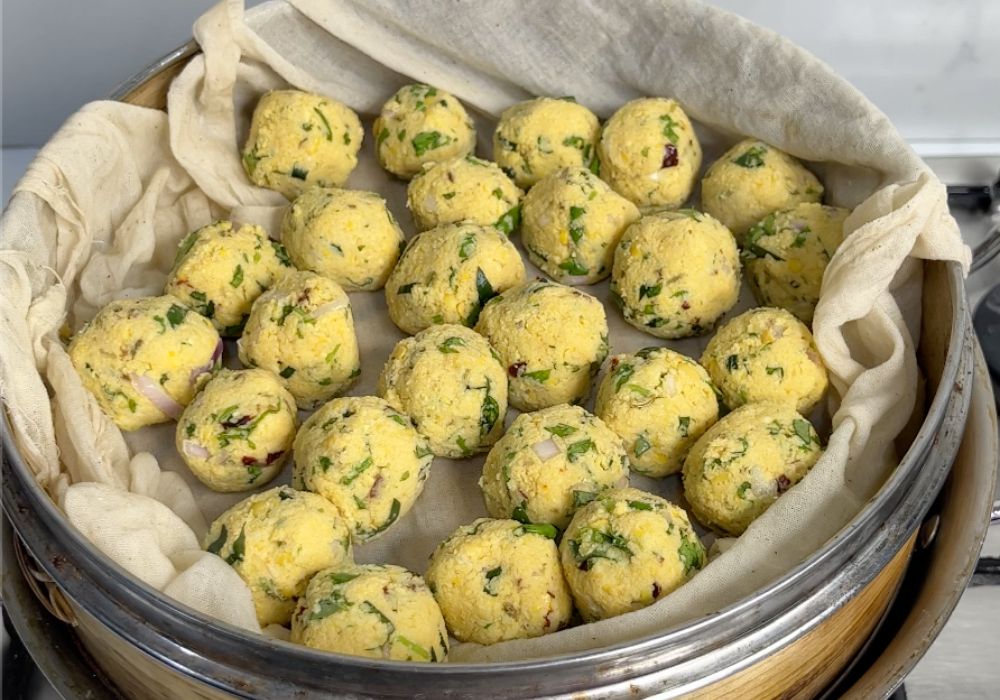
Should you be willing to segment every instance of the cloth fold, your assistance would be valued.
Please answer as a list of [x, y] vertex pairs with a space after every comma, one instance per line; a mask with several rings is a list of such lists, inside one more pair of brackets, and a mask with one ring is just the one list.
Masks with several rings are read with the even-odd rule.
[[[409, 79], [431, 83], [451, 92], [474, 109], [483, 134], [501, 110], [532, 95], [572, 95], [605, 118], [626, 101], [643, 94], [677, 97], [696, 124], [708, 160], [742, 135], [755, 136], [808, 161], [826, 183], [828, 203], [855, 208], [845, 225], [847, 237], [827, 269], [813, 327], [818, 345], [831, 373], [832, 435], [817, 467], [686, 585], [655, 605], [627, 615], [545, 636], [484, 647], [457, 644], [451, 658], [463, 661], [509, 661], [585, 650], [643, 636], [717, 611], [787, 572], [836, 533], [873, 494], [898, 459], [892, 445], [916, 406], [918, 375], [914, 342], [919, 337], [923, 260], [954, 260], [967, 267], [971, 258], [947, 209], [945, 191], [879, 110], [817, 59], [782, 38], [733, 15], [689, 0], [641, 0], [613, 6], [592, 0], [529, 3], [508, 0], [454, 6], [426, 0], [299, 0], [266, 3], [244, 14], [241, 0], [224, 0], [198, 20], [193, 31], [204, 52], [191, 60], [169, 88], [167, 113], [110, 102], [93, 102], [76, 113], [44, 148], [16, 189], [0, 232], [0, 383], [15, 443], [40, 483], [61, 503], [69, 521], [117, 563], [165, 594], [232, 624], [259, 632], [248, 591], [230, 566], [198, 549], [199, 538], [221, 503], [175, 465], [166, 430], [123, 436], [85, 391], [66, 357], [60, 331], [73, 332], [114, 297], [159, 294], [180, 237], [222, 215], [266, 226], [273, 236], [286, 201], [276, 193], [253, 186], [243, 174], [239, 153], [255, 100], [268, 89], [292, 86], [329, 95], [368, 115]], [[425, 552], [456, 519], [482, 508], [467, 468], [439, 465], [407, 525], [411, 550]], [[377, 559], [402, 550], [392, 532], [362, 554]], [[355, 186], [376, 172], [368, 136], [361, 165], [349, 184]], [[358, 295], [355, 315], [384, 311], [380, 297]], [[390, 182], [381, 191], [394, 207], [402, 207], [402, 185]], [[367, 358], [371, 345], [394, 341], [391, 332], [384, 337], [360, 337]]]

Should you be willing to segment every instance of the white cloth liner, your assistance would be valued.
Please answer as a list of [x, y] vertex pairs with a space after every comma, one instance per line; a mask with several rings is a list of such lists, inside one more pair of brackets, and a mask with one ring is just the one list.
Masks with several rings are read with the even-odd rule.
[[[877, 108], [815, 58], [774, 34], [727, 13], [686, 0], [643, 0], [613, 5], [585, 0], [538, 4], [505, 0], [455, 7], [430, 0], [300, 0], [262, 5], [244, 16], [241, 0], [225, 0], [194, 25], [203, 50], [172, 84], [166, 113], [116, 103], [92, 102], [73, 116], [43, 149], [15, 190], [0, 232], [0, 387], [20, 453], [75, 526], [120, 565], [179, 601], [238, 626], [258, 632], [248, 591], [230, 567], [197, 547], [207, 521], [235, 500], [206, 491], [185, 471], [172, 447], [172, 424], [123, 436], [86, 393], [68, 360], [60, 334], [74, 331], [114, 297], [160, 294], [178, 240], [189, 231], [227, 214], [274, 229], [286, 200], [248, 183], [238, 157], [254, 101], [264, 90], [289, 84], [332, 96], [370, 116], [397, 87], [411, 79], [437, 84], [477, 110], [482, 134], [502, 108], [536, 94], [572, 95], [606, 119], [621, 103], [641, 95], [673, 95], [698, 124], [708, 160], [741, 134], [754, 135], [808, 161], [827, 184], [827, 202], [856, 208], [845, 224], [850, 234], [828, 267], [813, 330], [831, 376], [832, 436], [818, 466], [689, 583], [662, 601], [641, 611], [531, 640], [454, 647], [452, 661], [497, 661], [542, 657], [621, 642], [717, 611], [784, 573], [836, 533], [874, 492], [897, 459], [892, 444], [914, 409], [918, 378], [913, 339], [919, 331], [922, 260], [957, 260], [967, 267], [970, 256], [947, 209], [945, 191]], [[415, 510], [385, 537], [358, 550], [359, 560], [391, 560], [422, 572], [427, 553], [455, 525], [485, 513], [475, 486], [478, 463], [439, 461]], [[378, 293], [351, 295], [359, 322], [365, 373], [353, 394], [371, 392], [382, 359], [401, 335], [384, 319], [384, 301]], [[401, 182], [388, 182], [373, 163], [370, 132], [350, 186], [379, 189], [407, 227]], [[610, 313], [615, 352], [653, 344]], [[696, 356], [704, 339], [670, 345]], [[669, 481], [641, 486], [676, 493]], [[606, 287], [589, 290], [604, 299]], [[490, 155], [481, 137], [479, 154]]]

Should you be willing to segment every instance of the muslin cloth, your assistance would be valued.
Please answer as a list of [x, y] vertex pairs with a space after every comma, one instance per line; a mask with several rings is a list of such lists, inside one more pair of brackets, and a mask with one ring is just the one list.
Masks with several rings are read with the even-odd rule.
[[[503, 0], [456, 5], [424, 0], [297, 0], [267, 3], [244, 15], [241, 0], [225, 0], [198, 20], [193, 31], [204, 53], [192, 59], [170, 88], [167, 113], [110, 102], [89, 103], [68, 121], [32, 163], [4, 214], [0, 236], [0, 386], [18, 450], [76, 527], [121, 566], [175, 599], [229, 623], [259, 632], [248, 590], [230, 567], [197, 547], [206, 522], [230, 502], [201, 490], [182, 469], [167, 468], [173, 426], [152, 427], [124, 437], [84, 390], [65, 352], [63, 339], [116, 297], [160, 294], [178, 240], [189, 231], [222, 216], [261, 223], [274, 233], [285, 203], [281, 196], [248, 183], [238, 157], [254, 101], [265, 90], [289, 85], [329, 95], [370, 116], [403, 83], [418, 79], [452, 92], [473, 109], [484, 134], [499, 111], [530, 96], [571, 94], [604, 118], [629, 99], [645, 95], [674, 96], [695, 121], [709, 157], [744, 134], [757, 137], [810, 162], [827, 186], [827, 202], [855, 209], [845, 225], [848, 236], [827, 269], [814, 323], [816, 341], [830, 372], [832, 429], [826, 452], [812, 471], [684, 587], [642, 611], [530, 640], [454, 647], [451, 660], [496, 661], [549, 656], [617, 643], [715, 612], [785, 573], [836, 533], [874, 493], [896, 460], [893, 444], [915, 407], [918, 378], [914, 341], [919, 334], [922, 260], [955, 260], [967, 267], [970, 256], [947, 209], [945, 191], [878, 109], [815, 58], [780, 37], [732, 15], [689, 0], [637, 0], [627, 3], [568, 0], [543, 3]], [[422, 570], [421, 559], [454, 524], [484, 512], [474, 485], [476, 466], [435, 463], [435, 473], [413, 512], [384, 538], [361, 550], [361, 559], [389, 560]], [[362, 348], [384, 353], [399, 336], [391, 328], [360, 338]], [[356, 318], [385, 311], [380, 294], [353, 295]], [[362, 165], [348, 185], [376, 187], [369, 136]], [[395, 208], [403, 200], [401, 183], [379, 187]], [[379, 367], [367, 367], [359, 390], [370, 389]], [[701, 344], [680, 346], [692, 355]]]

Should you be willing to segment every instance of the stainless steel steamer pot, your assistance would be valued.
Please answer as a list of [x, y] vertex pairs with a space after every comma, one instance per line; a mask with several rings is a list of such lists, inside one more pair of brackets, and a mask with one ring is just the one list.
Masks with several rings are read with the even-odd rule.
[[[362, 694], [385, 697], [598, 697], [694, 694], [708, 696], [813, 696], [832, 683], [870, 636], [890, 603], [905, 569], [917, 532], [948, 476], [961, 443], [974, 393], [978, 433], [965, 436], [962, 449], [972, 456], [957, 463], [940, 517], [952, 547], [977, 554], [984, 536], [996, 475], [996, 419], [992, 401], [982, 398], [982, 375], [973, 383], [978, 348], [971, 327], [960, 269], [950, 262], [925, 265], [924, 320], [919, 359], [928, 380], [926, 416], [899, 465], [869, 504], [837, 535], [785, 577], [716, 614], [627, 644], [568, 656], [514, 663], [429, 665], [385, 662], [323, 653], [245, 633], [178, 604], [130, 576], [66, 524], [60, 511], [37, 485], [12, 441], [7, 416], [3, 415], [3, 506], [20, 542], [51, 582], [50, 596], [65, 601], [77, 634], [96, 664], [130, 697], [313, 697]], [[909, 653], [889, 669], [863, 676], [865, 695], [888, 694], [927, 647], [953, 607], [973, 568], [967, 558], [946, 563], [945, 590], [937, 590], [937, 624], [925, 625]], [[188, 43], [124, 84], [114, 98], [162, 109], [167, 84], [198, 48]], [[3, 597], [9, 602], [7, 571]]]

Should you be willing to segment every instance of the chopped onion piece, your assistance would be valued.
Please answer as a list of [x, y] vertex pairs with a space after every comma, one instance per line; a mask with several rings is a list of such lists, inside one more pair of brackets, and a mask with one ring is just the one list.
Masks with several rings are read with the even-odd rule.
[[435, 213], [437, 210], [437, 201], [435, 197], [431, 195], [427, 195], [423, 202], [425, 210], [431, 213]]
[[130, 379], [132, 386], [162, 412], [171, 418], [175, 419], [180, 416], [184, 407], [163, 391], [159, 385], [147, 375], [131, 375]]
[[562, 282], [567, 285], [573, 286], [578, 285], [588, 285], [590, 280], [585, 276], [566, 276], [562, 278]]
[[186, 455], [201, 459], [208, 459], [210, 455], [209, 451], [202, 445], [192, 440], [183, 440], [182, 447], [183, 451]]
[[311, 314], [312, 318], [317, 319], [321, 317], [344, 308], [349, 307], [349, 301], [346, 297], [335, 301], [324, 304], [316, 308]]
[[561, 453], [560, 447], [550, 438], [532, 445], [532, 448], [538, 457], [543, 461], [547, 461]]
[[677, 395], [678, 389], [676, 378], [674, 372], [670, 372], [664, 377], [663, 384], [664, 391], [667, 397], [673, 397]]
[[189, 377], [189, 383], [193, 385], [202, 374], [208, 373], [220, 367], [223, 349], [223, 344], [220, 338], [208, 362], [191, 370]]

